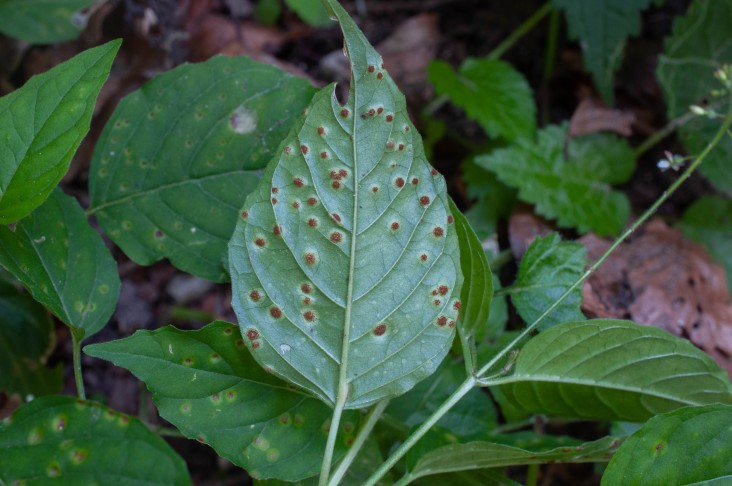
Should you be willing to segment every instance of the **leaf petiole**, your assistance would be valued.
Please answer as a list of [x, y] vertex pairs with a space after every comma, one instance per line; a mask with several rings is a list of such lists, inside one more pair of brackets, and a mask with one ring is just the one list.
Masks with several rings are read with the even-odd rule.
[[81, 366], [81, 360], [80, 356], [81, 348], [81, 343], [84, 337], [85, 331], [80, 328], [70, 328], [72, 337], [73, 359], [74, 374], [77, 391], [77, 395], [84, 401], [86, 397]]

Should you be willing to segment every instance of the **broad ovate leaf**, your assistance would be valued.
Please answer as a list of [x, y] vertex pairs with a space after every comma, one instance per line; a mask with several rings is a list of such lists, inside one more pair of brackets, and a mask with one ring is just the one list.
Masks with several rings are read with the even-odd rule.
[[0, 226], [0, 264], [4, 267], [28, 289], [36, 300], [42, 303], [67, 325], [88, 337], [104, 327], [116, 307], [120, 284], [116, 263], [99, 234], [88, 224], [85, 214], [75, 199], [65, 194], [57, 187], [49, 198], [29, 216], [12, 226]]
[[525, 78], [508, 63], [499, 60], [470, 58], [464, 61], [457, 72], [446, 62], [438, 60], [431, 63], [428, 68], [428, 76], [437, 93], [447, 95], [451, 102], [463, 109], [468, 117], [478, 122], [488, 135], [495, 138], [500, 137], [512, 140], [522, 136], [529, 137], [533, 136], [536, 129], [536, 108], [531, 89]]
[[24, 86], [0, 99], [0, 224], [14, 223], [27, 215], [44, 201], [67, 171], [72, 157], [88, 130], [96, 98], [108, 74], [121, 41], [114, 41], [86, 51], [42, 74], [33, 77]]
[[732, 406], [721, 404], [694, 407], [687, 407], [652, 418], [623, 443], [609, 464], [602, 478], [602, 485], [606, 486], [620, 484], [629, 486], [655, 484], [729, 484], [732, 479], [732, 464], [729, 447], [732, 442]]
[[487, 155], [476, 157], [476, 164], [496, 173], [499, 179], [506, 184], [517, 189], [519, 199], [536, 205], [536, 211], [547, 218], [556, 219], [559, 226], [576, 228], [581, 233], [593, 231], [601, 235], [618, 234], [630, 215], [630, 205], [626, 196], [621, 192], [612, 190], [611, 184], [621, 184], [631, 177], [635, 167], [633, 151], [624, 140], [610, 134], [596, 133], [567, 141], [567, 124], [560, 126], [550, 126], [538, 132], [537, 140], [522, 138], [509, 147], [496, 150]]
[[230, 266], [233, 288], [233, 305], [244, 333], [253, 328], [260, 338], [247, 342], [258, 362], [281, 377], [308, 390], [329, 403], [348, 392], [347, 408], [359, 408], [406, 391], [435, 370], [451, 345], [458, 313], [461, 278], [457, 235], [450, 210], [444, 180], [425, 160], [420, 137], [409, 120], [403, 96], [382, 66], [382, 60], [339, 4], [333, 0], [327, 2], [340, 22], [353, 72], [348, 103], [340, 105], [332, 85], [315, 95], [307, 113], [281, 145], [257, 189], [247, 198], [230, 244]]
[[86, 23], [86, 18], [80, 11], [94, 3], [95, 0], [0, 0], [0, 33], [35, 44], [46, 44], [74, 39], [80, 34]]
[[[719, 0], [712, 2], [696, 0], [690, 4], [688, 15], [675, 19], [672, 35], [665, 40], [665, 49], [660, 57], [656, 74], [665, 95], [668, 119], [673, 119], [688, 113], [689, 106], [708, 103], [717, 113], [725, 113], [729, 108], [727, 97], [710, 97], [711, 91], [721, 88], [719, 81], [713, 76], [715, 70], [723, 64], [732, 62], [732, 46], [729, 42], [729, 33], [732, 29], [732, 0]], [[706, 158], [699, 171], [718, 189], [732, 196], [732, 139], [724, 136]], [[696, 117], [678, 129], [680, 139], [691, 154], [698, 154], [704, 150], [719, 128], [720, 120], [703, 117]]]
[[[127, 369], [144, 382], [152, 394], [161, 416], [173, 424], [187, 437], [200, 440], [214, 448], [219, 455], [244, 468], [254, 477], [296, 481], [315, 475], [319, 470], [330, 422], [331, 410], [317, 399], [295, 390], [256, 364], [246, 349], [244, 342], [258, 342], [259, 336], [251, 326], [242, 338], [236, 325], [217, 321], [197, 331], [183, 331], [169, 326], [153, 331], [139, 331], [130, 337], [106, 343], [90, 345], [83, 348], [86, 354], [108, 360]], [[336, 458], [344, 453], [358, 427], [358, 413], [348, 412], [341, 423], [342, 434], [336, 445]]]
[[0, 424], [0, 484], [14, 485], [27, 484], [75, 485], [84, 484], [144, 486], [154, 484], [185, 486], [192, 484], [184, 461], [165, 441], [137, 419], [117, 412], [97, 403], [66, 396], [51, 396], [37, 399], [21, 407], [6, 421]]
[[633, 421], [644, 421], [656, 414], [670, 411], [688, 405], [703, 405], [717, 402], [732, 403], [732, 387], [726, 373], [706, 354], [692, 345], [689, 341], [676, 337], [656, 327], [639, 325], [628, 321], [600, 319], [596, 320], [560, 324], [534, 337], [520, 350], [512, 375], [495, 380], [505, 397], [520, 410], [554, 416]]
[[[572, 242], [562, 242], [559, 234], [553, 233], [544, 237], [537, 237], [528, 248], [521, 261], [516, 282], [508, 290], [515, 308], [527, 325], [534, 323], [565, 291], [581, 277], [587, 264], [585, 256], [586, 250], [582, 245]], [[541, 321], [538, 328], [542, 330], [564, 322], [584, 320], [585, 316], [580, 309], [582, 298], [581, 288], [578, 287], [553, 311]]]
[[96, 147], [90, 173], [91, 212], [95, 214], [104, 230], [129, 257], [140, 264], [146, 265], [167, 257], [176, 267], [209, 280], [227, 281], [226, 245], [232, 233], [238, 212], [246, 197], [256, 186], [262, 174], [262, 169], [290, 128], [295, 117], [300, 115], [315, 91], [306, 81], [247, 58], [218, 56], [200, 64], [185, 64], [156, 77], [121, 101], [104, 130]]

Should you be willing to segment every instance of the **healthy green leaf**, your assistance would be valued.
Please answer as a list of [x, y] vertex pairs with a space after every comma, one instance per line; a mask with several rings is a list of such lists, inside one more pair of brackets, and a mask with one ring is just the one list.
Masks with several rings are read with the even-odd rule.
[[23, 398], [58, 393], [62, 389], [63, 366], [59, 365], [53, 369], [45, 367], [46, 359], [55, 346], [55, 336], [52, 323], [46, 310], [26, 294], [22, 293], [11, 283], [3, 278], [3, 274], [0, 271], [0, 357], [0, 390], [12, 394], [17, 393]]
[[551, 126], [539, 131], [537, 143], [524, 139], [518, 139], [513, 145], [476, 158], [477, 164], [496, 173], [500, 180], [512, 187], [518, 188], [520, 200], [536, 204], [537, 213], [556, 220], [560, 227], [575, 227], [581, 233], [593, 231], [601, 235], [616, 234], [621, 230], [629, 215], [630, 207], [627, 197], [623, 193], [611, 190], [610, 185], [624, 183], [634, 172], [634, 154], [625, 141], [609, 134], [594, 134], [570, 140], [568, 144], [568, 161], [564, 157], [566, 125], [560, 126]]
[[705, 196], [698, 199], [684, 214], [680, 226], [685, 235], [703, 244], [715, 260], [724, 266], [726, 271], [729, 289], [732, 294], [732, 201], [718, 196]]
[[659, 413], [667, 412], [686, 405], [702, 405], [717, 402], [732, 403], [732, 387], [726, 374], [710, 357], [686, 340], [675, 337], [656, 327], [640, 325], [626, 321], [599, 319], [589, 321], [560, 324], [532, 338], [520, 352], [512, 375], [495, 381], [502, 384], [501, 390], [514, 406], [526, 411], [554, 416], [635, 421], [643, 421]]
[[[543, 237], [537, 237], [527, 250], [522, 259], [515, 284], [509, 288], [512, 301], [518, 313], [527, 324], [531, 324], [573, 284], [581, 277], [587, 264], [584, 245], [572, 242], [562, 242], [557, 232]], [[564, 322], [584, 320], [585, 316], [580, 310], [582, 299], [581, 287], [577, 289], [539, 323], [539, 329], [544, 330]]]
[[324, 7], [322, 0], [285, 0], [289, 8], [296, 12], [305, 22], [315, 27], [325, 27], [333, 25], [330, 18]]
[[86, 20], [83, 16], [79, 16], [79, 11], [93, 4], [95, 0], [0, 0], [0, 33], [35, 44], [46, 44], [74, 39], [78, 36], [85, 25]]
[[[186, 437], [198, 439], [214, 448], [218, 454], [245, 469], [254, 477], [296, 481], [317, 474], [326, 442], [331, 410], [319, 401], [288, 386], [255, 363], [243, 342], [260, 342], [261, 337], [253, 326], [248, 326], [243, 340], [235, 325], [218, 321], [196, 331], [182, 331], [169, 326], [153, 331], [138, 331], [131, 337], [106, 343], [90, 345], [83, 348], [86, 354], [108, 360], [129, 370], [147, 385], [162, 417], [178, 428]], [[352, 435], [358, 427], [358, 414], [354, 412], [345, 415], [341, 424], [342, 436], [338, 442], [336, 452], [341, 456], [353, 439]]]
[[508, 219], [512, 212], [516, 198], [516, 191], [499, 181], [494, 173], [476, 165], [474, 159], [462, 164], [463, 180], [466, 184], [467, 196], [478, 200], [465, 214], [472, 228], [480, 239], [491, 237], [496, 231], [496, 226], [500, 218]]
[[382, 66], [383, 62], [339, 4], [328, 0], [342, 26], [353, 68], [349, 102], [340, 106], [332, 85], [316, 94], [305, 118], [299, 121], [268, 167], [258, 188], [248, 197], [230, 244], [230, 260], [233, 288], [233, 305], [245, 334], [251, 326], [262, 338], [248, 343], [259, 363], [331, 404], [348, 389], [347, 408], [359, 408], [406, 391], [435, 370], [450, 347], [455, 332], [447, 323], [457, 320], [461, 280], [457, 235], [450, 212], [444, 179], [425, 161], [419, 136], [409, 120], [404, 98]]
[[423, 456], [408, 474], [410, 480], [429, 475], [448, 472], [529, 464], [539, 464], [551, 462], [568, 462], [575, 463], [607, 461], [611, 456], [614, 449], [620, 441], [612, 437], [606, 437], [601, 439], [575, 447], [562, 447], [543, 452], [532, 451], [495, 443], [485, 442], [472, 442], [464, 444], [452, 444], [437, 449]]
[[108, 74], [121, 41], [113, 41], [84, 52], [45, 73], [33, 77], [21, 88], [0, 99], [0, 224], [13, 223], [26, 216], [44, 201], [67, 171], [72, 157], [88, 130], [96, 98]]
[[272, 25], [276, 23], [280, 16], [282, 11], [282, 5], [280, 0], [259, 0], [255, 8], [255, 14], [257, 21], [265, 25]]
[[314, 93], [314, 89], [304, 80], [246, 58], [220, 56], [200, 64], [180, 66], [155, 78], [122, 101], [107, 124], [97, 145], [92, 162], [90, 183], [91, 209], [106, 232], [129, 257], [145, 266], [167, 256], [177, 268], [210, 280], [227, 281], [226, 244], [231, 236], [240, 206], [259, 181], [262, 169]]
[[[729, 110], [726, 98], [711, 98], [710, 92], [721, 87], [713, 75], [714, 70], [722, 64], [732, 62], [732, 46], [729, 42], [729, 33], [732, 29], [732, 0], [721, 0], [710, 2], [697, 0], [691, 4], [688, 15], [675, 20], [672, 35], [666, 39], [664, 52], [660, 57], [656, 75], [665, 94], [668, 118], [673, 119], [687, 113], [690, 105], [703, 104], [705, 99], [719, 114]], [[732, 195], [732, 166], [729, 162], [732, 158], [732, 138], [724, 137], [710, 153], [699, 169], [718, 189]], [[697, 117], [678, 129], [679, 137], [690, 153], [697, 154], [704, 150], [720, 126], [719, 120]]]
[[120, 286], [116, 263], [99, 235], [89, 225], [83, 211], [76, 200], [57, 188], [46, 201], [31, 214], [12, 227], [0, 225], [0, 264], [16, 277], [31, 293], [35, 299], [49, 308], [59, 319], [72, 328], [83, 331], [87, 337], [99, 331], [107, 322], [115, 309]]
[[137, 419], [114, 411], [94, 402], [83, 401], [67, 396], [52, 396], [37, 399], [17, 410], [8, 421], [0, 424], [0, 484], [47, 484], [70, 485], [87, 484], [139, 486], [154, 484], [182, 486], [191, 484], [184, 460], [163, 440]]
[[613, 100], [613, 76], [621, 64], [627, 37], [640, 34], [641, 22], [640, 12], [650, 6], [651, 0], [602, 0], [589, 2], [585, 0], [552, 0], [553, 4], [564, 11], [567, 19], [570, 38], [580, 41], [583, 51], [585, 68], [592, 73], [597, 87], [605, 100], [612, 104]]
[[447, 95], [453, 104], [463, 109], [469, 118], [477, 121], [489, 136], [494, 138], [501, 137], [511, 140], [521, 137], [532, 137], [536, 129], [536, 109], [531, 88], [521, 73], [517, 71], [509, 64], [501, 60], [467, 58], [456, 73], [448, 63], [440, 60], [431, 62], [428, 68], [428, 79], [435, 87], [436, 93]]
[[602, 479], [602, 485], [614, 485], [621, 484], [625, 486], [657, 484], [728, 484], [732, 476], [732, 462], [730, 458], [730, 445], [732, 441], [732, 406], [717, 404], [698, 407], [687, 407], [651, 418], [645, 425], [624, 442], [610, 462]]

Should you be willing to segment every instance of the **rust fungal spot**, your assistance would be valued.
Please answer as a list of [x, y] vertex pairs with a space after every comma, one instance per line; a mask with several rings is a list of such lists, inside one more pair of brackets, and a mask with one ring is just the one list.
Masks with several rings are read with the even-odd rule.
[[333, 181], [331, 185], [333, 188], [337, 190], [340, 189], [341, 185], [341, 183], [340, 182], [336, 180], [337, 181]]
[[375, 67], [373, 65], [369, 65], [367, 69], [369, 73], [373, 73], [375, 71]]
[[293, 208], [298, 209], [299, 209], [300, 205], [299, 201], [294, 201], [292, 204]]
[[260, 293], [256, 290], [252, 290], [249, 295], [250, 299], [255, 302], [259, 301], [261, 297]]
[[303, 187], [304, 183], [302, 179], [300, 178], [296, 178], [293, 180], [293, 184], [297, 187], [299, 188]]
[[317, 129], [317, 133], [322, 136], [325, 132], [325, 131], [324, 127], [318, 127]]
[[302, 293], [303, 292], [307, 294], [310, 294], [312, 290], [311, 286], [307, 283], [303, 283], [301, 286]]
[[309, 297], [304, 297], [302, 300], [305, 305], [310, 305], [311, 301], [311, 298]]
[[383, 108], [384, 107], [378, 107], [377, 109], [377, 113], [380, 114], [384, 111]]
[[282, 312], [280, 308], [276, 306], [274, 306], [270, 308], [270, 314], [273, 318], [278, 319], [282, 316]]
[[249, 211], [244, 210], [241, 212], [241, 216], [243, 219], [247, 219], [249, 215], [248, 212]]
[[405, 182], [403, 178], [402, 177], [398, 177], [395, 181], [395, 185], [399, 188], [401, 188], [404, 186]]
[[420, 255], [420, 259], [422, 262], [426, 262], [428, 258], [428, 256], [424, 253]]
[[437, 323], [440, 327], [444, 327], [447, 323], [447, 317], [443, 315], [442, 315], [437, 318]]
[[405, 133], [408, 133], [410, 131], [410, 127], [407, 125], [405, 125], [403, 129]]
[[309, 197], [307, 201], [308, 205], [313, 206], [315, 206], [317, 203], [317, 199], [314, 197]]
[[440, 285], [437, 290], [437, 291], [440, 295], [444, 296], [448, 293], [449, 289], [448, 286], [444, 285]]
[[287, 146], [285, 146], [283, 150], [284, 154], [289, 155], [291, 152], [291, 147]]
[[462, 305], [460, 300], [456, 300], [453, 305], [453, 308], [456, 310], [460, 310], [461, 306]]
[[349, 110], [345, 108], [343, 108], [340, 112], [341, 117], [345, 118], [349, 116]]
[[433, 302], [435, 306], [437, 306], [441, 305], [441, 300], [439, 299], [435, 299]]
[[318, 222], [317, 219], [313, 218], [309, 218], [307, 223], [309, 224], [307, 225], [313, 228], [314, 228], [318, 226]]
[[339, 179], [342, 179], [347, 177], [348, 175], [348, 171], [345, 169], [339, 169], [338, 173]]
[[252, 346], [254, 349], [258, 349], [260, 346], [261, 345], [259, 341], [254, 341], [252, 342]]
[[324, 152], [321, 152], [320, 156], [322, 159], [326, 159], [328, 157], [328, 153], [326, 151], [322, 151]]
[[404, 146], [405, 147], [403, 143], [400, 143], [398, 146], [398, 150], [400, 151], [404, 150]]
[[455, 326], [455, 322], [454, 320], [450, 320], [449, 322], [449, 326], [450, 328], [454, 328]]
[[433, 168], [432, 170], [431, 168], [431, 174], [432, 176], [436, 176], [438, 175], [438, 171], [437, 170]]
[[442, 237], [444, 234], [444, 230], [443, 228], [438, 226], [439, 227], [435, 227], [433, 231], [434, 236], [438, 237]]
[[306, 252], [308, 253], [305, 253], [305, 263], [311, 266], [315, 264], [316, 262], [316, 258], [315, 254], [311, 252]]
[[377, 186], [373, 186], [372, 188], [372, 192], [375, 193], [377, 193], [379, 189]]
[[383, 74], [384, 73], [380, 72], [377, 75], [377, 77], [380, 81], [383, 78]]
[[385, 118], [387, 122], [392, 122], [394, 117], [392, 116], [394, 115], [388, 114]]
[[386, 333], [387, 327], [385, 323], [381, 323], [376, 326], [373, 330], [374, 335], [379, 336], [381, 336]]
[[275, 236], [280, 236], [281, 234], [281, 228], [279, 225], [275, 224], [273, 228], [273, 232]]
[[390, 226], [391, 230], [395, 231], [399, 229], [400, 226], [398, 222], [394, 221], [395, 222], [392, 222]]
[[247, 330], [246, 335], [252, 341], [259, 338], [259, 333], [256, 329], [252, 328], [251, 328]]
[[259, 247], [264, 247], [266, 244], [266, 242], [264, 238], [256, 238], [255, 241], [255, 245]]
[[454, 220], [454, 219], [452, 215], [448, 215], [447, 220], [448, 224], [453, 224]]
[[161, 230], [157, 229], [156, 231], [155, 229], [154, 236], [156, 238], [160, 238], [164, 237], [164, 233]]
[[386, 144], [386, 149], [390, 151], [394, 149], [394, 143], [392, 140], [388, 140]]
[[278, 199], [273, 197], [271, 200], [272, 204], [274, 205], [278, 203]]
[[306, 321], [310, 322], [314, 322], [316, 319], [315, 313], [313, 311], [309, 310], [303, 313], [303, 317], [304, 317]]
[[342, 235], [339, 231], [335, 231], [330, 234], [330, 240], [334, 243], [338, 244], [343, 241], [342, 240]]
[[331, 215], [333, 220], [338, 223], [342, 222], [341, 221], [341, 218], [339, 214], [335, 213], [334, 213]]
[[303, 144], [300, 148], [303, 155], [305, 155], [307, 154], [309, 150], [308, 146]]
[[367, 111], [362, 113], [361, 114], [361, 118], [364, 119], [365, 119], [373, 117], [376, 113], [375, 109], [372, 108]]
[[430, 203], [430, 199], [429, 197], [425, 195], [420, 197], [419, 201], [421, 205], [426, 206]]
[[411, 180], [411, 182], [413, 185], [417, 185], [419, 183], [419, 179], [415, 177]]
[[277, 194], [278, 192], [278, 188], [276, 187], [272, 187], [271, 191], [273, 194]]

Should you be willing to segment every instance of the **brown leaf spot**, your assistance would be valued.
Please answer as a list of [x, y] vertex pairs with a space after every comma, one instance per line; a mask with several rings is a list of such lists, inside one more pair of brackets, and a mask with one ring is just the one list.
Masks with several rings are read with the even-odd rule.
[[280, 308], [276, 306], [274, 306], [270, 308], [270, 314], [273, 318], [278, 319], [282, 316], [282, 312]]
[[386, 333], [387, 327], [385, 323], [381, 323], [374, 327], [373, 331], [374, 335], [379, 336], [381, 336]]
[[442, 237], [444, 234], [444, 229], [441, 227], [438, 226], [434, 228], [433, 232], [434, 236], [438, 237]]
[[255, 302], [259, 301], [261, 297], [260, 293], [256, 290], [252, 290], [249, 295], [250, 299]]
[[342, 242], [342, 238], [343, 238], [341, 233], [337, 231], [335, 231], [330, 234], [330, 239], [333, 243], [338, 244]]
[[260, 334], [259, 333], [256, 329], [252, 328], [251, 328], [247, 330], [246, 335], [252, 341], [259, 338]]
[[302, 179], [300, 178], [296, 178], [293, 180], [293, 184], [297, 187], [299, 188], [303, 187], [304, 183]]

